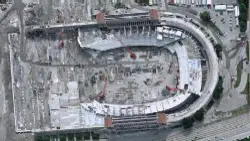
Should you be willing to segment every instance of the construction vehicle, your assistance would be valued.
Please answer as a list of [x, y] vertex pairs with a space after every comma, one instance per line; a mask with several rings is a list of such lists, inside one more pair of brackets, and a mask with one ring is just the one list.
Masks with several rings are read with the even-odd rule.
[[107, 77], [105, 77], [104, 80], [104, 87], [102, 91], [98, 94], [98, 99], [100, 100], [104, 100], [105, 98], [106, 93], [107, 81]]
[[134, 60], [137, 58], [135, 53], [134, 53], [128, 48], [127, 48], [129, 55], [130, 53], [130, 58]]
[[58, 34], [60, 42], [59, 40], [59, 43], [58, 48], [60, 49], [64, 47], [64, 32], [62, 31], [61, 30]]
[[60, 40], [58, 47], [60, 49], [64, 47], [64, 40]]
[[174, 92], [180, 89], [176, 88], [172, 88], [167, 85], [166, 84], [166, 89], [168, 89], [170, 91], [174, 91]]
[[63, 30], [58, 33], [59, 38], [63, 38], [64, 37], [64, 33]]

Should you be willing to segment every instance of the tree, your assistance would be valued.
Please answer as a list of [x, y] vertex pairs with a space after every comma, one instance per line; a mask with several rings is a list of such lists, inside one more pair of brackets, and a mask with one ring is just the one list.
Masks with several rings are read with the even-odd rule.
[[183, 128], [186, 129], [192, 127], [193, 123], [193, 118], [184, 118], [182, 121]]
[[216, 51], [217, 57], [221, 59], [222, 55], [221, 57], [222, 50], [222, 46], [220, 44], [216, 44], [214, 47], [215, 51]]
[[195, 112], [197, 113], [194, 114], [194, 118], [199, 121], [202, 121], [204, 118], [204, 114], [205, 112], [203, 108], [201, 109]]
[[136, 0], [135, 2], [141, 5], [148, 5], [149, 4], [149, 0]]
[[215, 89], [213, 93], [213, 98], [217, 100], [220, 99], [221, 95], [223, 92], [223, 80], [221, 76], [220, 76], [217, 84]]
[[243, 21], [246, 22], [247, 20], [247, 14], [245, 13], [240, 13], [239, 17], [239, 21]]
[[38, 136], [36, 133], [34, 140], [37, 141], [50, 141], [50, 136], [48, 135], [39, 134]]
[[207, 11], [200, 13], [200, 17], [203, 21], [207, 23], [210, 22], [211, 18], [210, 15], [211, 14]]
[[239, 23], [240, 29], [241, 32], [245, 32], [246, 30], [247, 25], [246, 24], [244, 21], [240, 21]]
[[249, 42], [247, 41], [246, 51], [247, 61], [248, 63], [249, 57]]
[[244, 3], [240, 3], [239, 7], [240, 11], [240, 13], [246, 13], [247, 9], [247, 7]]
[[247, 20], [248, 16], [247, 18], [248, 12], [248, 6], [249, 0], [238, 0], [240, 12], [239, 18], [239, 22], [240, 30], [241, 32], [245, 32], [247, 27]]
[[121, 8], [125, 8], [125, 5], [123, 3], [119, 2], [117, 3], [113, 6], [117, 9]]

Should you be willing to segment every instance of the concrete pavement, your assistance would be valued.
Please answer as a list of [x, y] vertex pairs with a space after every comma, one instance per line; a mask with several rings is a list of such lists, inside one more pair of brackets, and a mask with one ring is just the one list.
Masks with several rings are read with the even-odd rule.
[[242, 90], [243, 92], [247, 83], [248, 73], [243, 70], [242, 69], [241, 80], [241, 81], [239, 85], [236, 89], [238, 93], [242, 92]]

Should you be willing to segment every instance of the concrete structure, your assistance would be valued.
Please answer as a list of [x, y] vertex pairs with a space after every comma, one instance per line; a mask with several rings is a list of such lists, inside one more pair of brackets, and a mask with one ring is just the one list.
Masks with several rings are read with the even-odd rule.
[[[48, 102], [49, 106], [51, 127], [36, 128], [37, 126], [29, 127], [25, 122], [30, 118], [16, 116], [16, 132], [45, 132], [69, 130], [77, 130], [97, 128], [101, 129], [105, 127], [111, 128], [111, 131], [125, 131], [124, 126], [128, 130], [138, 130], [139, 126], [141, 130], [161, 128], [162, 123], [164, 128], [166, 124], [173, 125], [179, 124], [182, 119], [191, 116], [198, 110], [208, 103], [211, 98], [214, 89], [218, 78], [218, 67], [217, 58], [211, 43], [206, 37], [203, 32], [190, 22], [183, 16], [179, 16], [182, 18], [175, 18], [175, 16], [165, 17], [168, 13], [163, 13], [159, 20], [159, 28], [153, 29], [152, 23], [149, 22], [148, 25], [140, 24], [143, 27], [138, 31], [138, 25], [133, 25], [134, 19], [128, 19], [127, 23], [132, 22], [133, 27], [137, 27], [135, 31], [132, 28], [131, 24], [119, 25], [118, 27], [116, 21], [107, 23], [108, 27], [120, 30], [108, 33], [104, 32], [99, 34], [105, 34], [106, 38], [101, 40], [97, 35], [98, 42], [89, 43], [90, 41], [83, 41], [84, 37], [92, 37], [87, 31], [81, 31], [81, 27], [89, 26], [88, 22], [87, 24], [68, 25], [68, 27], [74, 27], [78, 28], [78, 35], [77, 40], [80, 46], [84, 49], [92, 50], [100, 52], [116, 49], [126, 46], [135, 46], [148, 45], [169, 50], [178, 57], [179, 80], [178, 89], [174, 96], [157, 101], [137, 104], [118, 104], [99, 102], [95, 99], [90, 102], [80, 102], [78, 83], [75, 81], [68, 81], [65, 86], [68, 88], [62, 90], [57, 88], [62, 87], [57, 78], [53, 78]], [[188, 33], [196, 38], [205, 49], [208, 57], [208, 63], [209, 65], [208, 78], [202, 91], [201, 87], [202, 72], [200, 59], [189, 59], [186, 45], [176, 45], [175, 43], [187, 37]], [[162, 113], [166, 111], [170, 111], [179, 107], [193, 94], [201, 96], [187, 109], [164, 115]], [[18, 80], [12, 80], [14, 98], [19, 99], [25, 94], [22, 88], [27, 90], [25, 86], [19, 84]], [[13, 43], [18, 42], [16, 35], [14, 39], [10, 39], [10, 55], [11, 62], [17, 61], [15, 55], [19, 50], [14, 49]], [[37, 27], [30, 30], [32, 31], [37, 30], [52, 29], [55, 31], [61, 28], [66, 28], [62, 25], [54, 26]], [[16, 77], [14, 71], [19, 71], [20, 66], [18, 66], [11, 65], [13, 78]], [[15, 90], [23, 91], [20, 97], [15, 97]], [[23, 114], [27, 111], [15, 111], [16, 115]], [[116, 42], [112, 39], [117, 38], [117, 35], [123, 38]], [[137, 36], [136, 42], [132, 40], [133, 34]], [[99, 25], [93, 22], [90, 27], [95, 27]], [[25, 102], [25, 100], [16, 100], [16, 102]], [[150, 20], [157, 20], [154, 15]], [[91, 33], [96, 36], [99, 31], [95, 32]], [[22, 66], [28, 62], [17, 64]], [[41, 117], [46, 118], [44, 113]], [[122, 29], [124, 34], [120, 34]], [[174, 46], [169, 46], [169, 44], [174, 44]], [[47, 105], [42, 102], [42, 106]], [[43, 112], [44, 108], [39, 109]], [[36, 123], [40, 125], [45, 123]], [[86, 32], [86, 36], [83, 33]], [[101, 20], [103, 24], [103, 19]]]
[[237, 0], [183, 0], [185, 1], [179, 0], [172, 0], [174, 1], [169, 1], [169, 3], [172, 3], [178, 5], [193, 5], [191, 4], [199, 6], [204, 5], [202, 6], [209, 5], [235, 5], [233, 6], [237, 5]]
[[206, 38], [204, 34], [193, 25], [188, 23], [184, 21], [179, 19], [169, 18], [162, 18], [162, 20], [163, 24], [167, 24], [173, 26], [175, 26], [174, 25], [184, 29], [192, 34], [200, 41], [201, 41], [202, 45], [206, 47], [206, 51], [208, 56], [209, 56], [209, 63], [210, 71], [208, 76], [209, 80], [206, 82], [204, 90], [201, 92], [203, 93], [201, 97], [199, 98], [197, 102], [190, 106], [191, 111], [189, 110], [185, 110], [178, 113], [168, 115], [168, 122], [175, 122], [180, 121], [184, 118], [191, 116], [193, 114], [199, 109], [207, 103], [212, 97], [212, 92], [214, 89], [216, 85], [218, 78], [218, 66], [217, 57], [214, 51], [213, 46], [209, 40], [209, 39]]
[[216, 5], [237, 5], [237, 0], [213, 0], [213, 4]]

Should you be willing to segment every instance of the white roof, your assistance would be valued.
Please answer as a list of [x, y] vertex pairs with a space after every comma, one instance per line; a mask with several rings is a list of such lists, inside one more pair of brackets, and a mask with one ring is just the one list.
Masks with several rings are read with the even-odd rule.
[[157, 32], [162, 32], [163, 31], [163, 27], [157, 27]]
[[163, 33], [169, 34], [170, 30], [168, 29], [163, 29]]
[[207, 5], [212, 5], [212, 0], [207, 0]]
[[174, 33], [175, 35], [175, 31], [171, 30], [170, 30], [169, 34], [173, 35]]
[[69, 105], [69, 101], [68, 94], [62, 94], [60, 97], [60, 107], [68, 107]]
[[[163, 26], [163, 29], [168, 29], [168, 30], [172, 27], [164, 26]], [[171, 14], [173, 13], [165, 12], [163, 13], [166, 14]]]
[[227, 11], [234, 11], [234, 9], [227, 9]]
[[236, 5], [234, 9], [235, 11], [235, 17], [238, 17], [239, 15], [239, 7], [237, 6]]
[[184, 89], [184, 85], [189, 83], [189, 79], [188, 66], [188, 58], [186, 48], [185, 46], [181, 46], [177, 45], [176, 47], [175, 45], [175, 49], [176, 51], [179, 64], [179, 73], [180, 75], [179, 84], [178, 88], [180, 89]]
[[60, 121], [59, 118], [60, 120], [60, 115], [59, 110], [50, 110], [50, 114], [51, 124], [52, 127], [60, 127]]
[[160, 40], [164, 39], [163, 38], [162, 34], [157, 33], [159, 34], [157, 34], [157, 39]]
[[176, 33], [177, 34], [175, 35], [180, 37], [182, 34], [182, 32], [181, 31], [177, 31]]
[[201, 95], [201, 91], [202, 79], [202, 73], [201, 64], [200, 60], [196, 59], [195, 59], [190, 60], [189, 58], [188, 62], [189, 74], [189, 91], [199, 95]]
[[78, 98], [79, 97], [79, 93], [78, 84], [76, 81], [72, 81], [67, 83], [68, 93], [70, 96], [70, 97], [74, 98]]
[[226, 5], [215, 5], [215, 10], [226, 10]]
[[60, 97], [56, 94], [50, 94], [49, 102], [49, 106], [51, 110], [56, 110], [60, 109], [59, 98]]
[[226, 5], [227, 8], [234, 8], [234, 5]]

